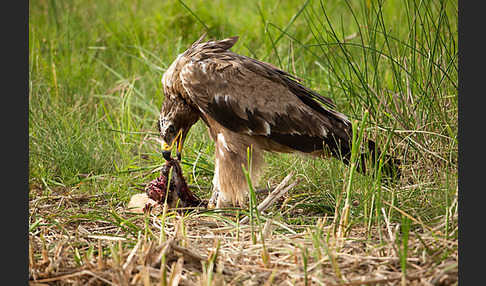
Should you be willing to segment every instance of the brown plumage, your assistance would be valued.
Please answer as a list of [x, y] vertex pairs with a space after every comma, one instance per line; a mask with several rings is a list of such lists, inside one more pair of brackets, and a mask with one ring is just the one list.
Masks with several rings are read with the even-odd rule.
[[[202, 42], [204, 35], [173, 62], [163, 76], [162, 81], [164, 87], [165, 99], [159, 119], [159, 128], [164, 144], [164, 157], [169, 158], [172, 147], [177, 144], [177, 152], [179, 159], [183, 143], [191, 126], [200, 118], [207, 124], [211, 138], [215, 141], [215, 173], [213, 181], [213, 196], [210, 203], [216, 203], [216, 207], [232, 205], [244, 205], [247, 200], [248, 187], [242, 169], [242, 165], [247, 166], [247, 147], [252, 146], [252, 179], [257, 181], [263, 162], [263, 151], [292, 153], [297, 152], [321, 157], [334, 156], [348, 163], [351, 149], [351, 123], [345, 115], [334, 110], [335, 106], [329, 98], [324, 97], [302, 85], [297, 78], [267, 63], [234, 53], [229, 50], [239, 38], [233, 37], [218, 41]], [[373, 141], [369, 141], [370, 152], [374, 157], [375, 149]]]

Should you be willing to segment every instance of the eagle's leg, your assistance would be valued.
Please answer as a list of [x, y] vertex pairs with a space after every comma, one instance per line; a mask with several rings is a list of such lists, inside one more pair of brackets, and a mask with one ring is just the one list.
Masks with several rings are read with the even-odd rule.
[[213, 189], [211, 197], [208, 203], [208, 208], [212, 208], [211, 209], [216, 207], [216, 205], [219, 195], [220, 189], [219, 191], [218, 172], [217, 173], [218, 168], [216, 164], [215, 166], [215, 170], [213, 180]]
[[[248, 184], [242, 168], [243, 165], [248, 170], [247, 153], [247, 144], [243, 144], [245, 140], [236, 140], [233, 142], [226, 141], [224, 135], [219, 135], [215, 143], [215, 172], [213, 180], [213, 196], [216, 200], [216, 208], [235, 206], [245, 207], [248, 203]], [[252, 164], [250, 172], [252, 184], [255, 185], [258, 181], [259, 176], [264, 162], [263, 157], [263, 152], [261, 149], [252, 147]], [[236, 137], [225, 136], [227, 139]]]

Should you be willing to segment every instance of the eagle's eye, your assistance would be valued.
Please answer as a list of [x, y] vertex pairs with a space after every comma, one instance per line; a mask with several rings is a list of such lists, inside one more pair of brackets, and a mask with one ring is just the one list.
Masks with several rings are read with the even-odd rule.
[[167, 129], [167, 133], [170, 134], [176, 133], [175, 132], [175, 127], [173, 125], [169, 125]]

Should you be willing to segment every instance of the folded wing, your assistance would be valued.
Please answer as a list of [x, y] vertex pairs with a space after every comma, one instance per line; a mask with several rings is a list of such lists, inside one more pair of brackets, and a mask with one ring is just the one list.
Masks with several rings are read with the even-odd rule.
[[330, 99], [324, 97], [300, 84], [295, 77], [269, 64], [236, 54], [228, 50], [236, 41], [237, 37], [224, 40], [204, 43], [187, 55], [190, 59], [182, 68], [179, 76], [186, 93], [191, 100], [202, 112], [233, 132], [254, 136], [262, 136], [295, 150], [307, 153], [322, 149], [324, 145], [328, 145], [333, 153], [349, 152], [349, 139], [351, 135], [351, 125], [346, 116], [332, 109], [334, 105]]

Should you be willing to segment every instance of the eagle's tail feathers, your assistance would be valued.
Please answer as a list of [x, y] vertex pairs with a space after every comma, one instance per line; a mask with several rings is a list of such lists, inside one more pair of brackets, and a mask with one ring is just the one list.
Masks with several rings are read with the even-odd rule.
[[[366, 173], [374, 170], [376, 165], [382, 154], [380, 150], [376, 145], [374, 141], [368, 139], [367, 146], [367, 152], [361, 153], [357, 166], [357, 170], [361, 173], [365, 174]], [[390, 179], [394, 180], [398, 180], [401, 175], [400, 169], [401, 161], [397, 158], [393, 156], [387, 154], [383, 154], [382, 178], [386, 180]], [[330, 149], [332, 155], [337, 158], [341, 160], [346, 164], [349, 165], [351, 158], [351, 148], [350, 144], [335, 144], [337, 143], [330, 144], [327, 142]]]
[[400, 170], [401, 160], [393, 156], [387, 154], [383, 154], [380, 150], [376, 145], [374, 141], [368, 139], [368, 152], [360, 154], [360, 159], [357, 170], [363, 173], [367, 171], [372, 171], [375, 167], [379, 160], [381, 156], [383, 156], [382, 175], [383, 178], [386, 179], [398, 180], [400, 178], [401, 174]]

